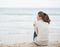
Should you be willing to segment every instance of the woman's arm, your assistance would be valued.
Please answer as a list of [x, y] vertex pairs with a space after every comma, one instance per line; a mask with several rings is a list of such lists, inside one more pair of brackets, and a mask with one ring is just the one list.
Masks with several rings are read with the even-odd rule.
[[34, 27], [34, 33], [35, 31], [37, 35], [38, 34], [38, 30], [36, 22], [36, 20], [33, 25]]
[[36, 27], [36, 33], [38, 36], [38, 27]]

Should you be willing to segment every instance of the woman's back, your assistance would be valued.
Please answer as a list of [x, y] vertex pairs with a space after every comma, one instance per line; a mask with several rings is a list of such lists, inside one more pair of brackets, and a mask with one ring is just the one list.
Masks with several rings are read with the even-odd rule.
[[48, 23], [44, 22], [41, 20], [37, 22], [38, 31], [38, 35], [37, 38], [38, 36], [40, 40], [48, 40], [48, 31], [49, 33], [48, 28]]
[[48, 43], [48, 33], [49, 35], [48, 27], [48, 23], [44, 22], [41, 20], [37, 22], [36, 25], [38, 29], [38, 33], [37, 36], [34, 41], [36, 42], [34, 43], [40, 44], [38, 45], [43, 44], [44, 45]]

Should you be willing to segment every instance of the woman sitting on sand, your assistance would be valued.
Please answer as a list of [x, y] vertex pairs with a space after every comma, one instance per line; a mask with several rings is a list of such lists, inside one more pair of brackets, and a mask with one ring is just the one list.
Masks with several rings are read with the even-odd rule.
[[50, 23], [50, 21], [49, 16], [45, 13], [41, 11], [39, 13], [38, 11], [37, 20], [37, 21], [35, 25], [35, 30], [37, 33], [37, 35], [34, 39], [34, 43], [38, 45], [48, 45], [48, 35], [49, 31], [48, 27]]

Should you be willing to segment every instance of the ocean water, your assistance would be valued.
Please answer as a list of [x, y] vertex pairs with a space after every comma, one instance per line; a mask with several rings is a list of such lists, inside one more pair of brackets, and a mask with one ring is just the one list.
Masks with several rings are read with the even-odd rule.
[[46, 12], [49, 16], [51, 20], [51, 22], [49, 26], [49, 36], [48, 34], [49, 38], [50, 43], [52, 41], [59, 41], [60, 43], [60, 36], [59, 38], [60, 34], [60, 8], [0, 8], [0, 43], [6, 43], [4, 44], [8, 43], [6, 44], [17, 43], [30, 42], [34, 41], [33, 40], [33, 35], [34, 31], [33, 28], [33, 24], [36, 19], [36, 14], [38, 11], [42, 11]]

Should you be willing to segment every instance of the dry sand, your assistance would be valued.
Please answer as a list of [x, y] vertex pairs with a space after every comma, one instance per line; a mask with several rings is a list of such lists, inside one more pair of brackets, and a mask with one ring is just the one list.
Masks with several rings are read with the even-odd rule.
[[18, 44], [0, 44], [0, 47], [60, 47], [60, 43], [51, 43], [47, 46], [38, 46], [33, 43], [20, 43]]

